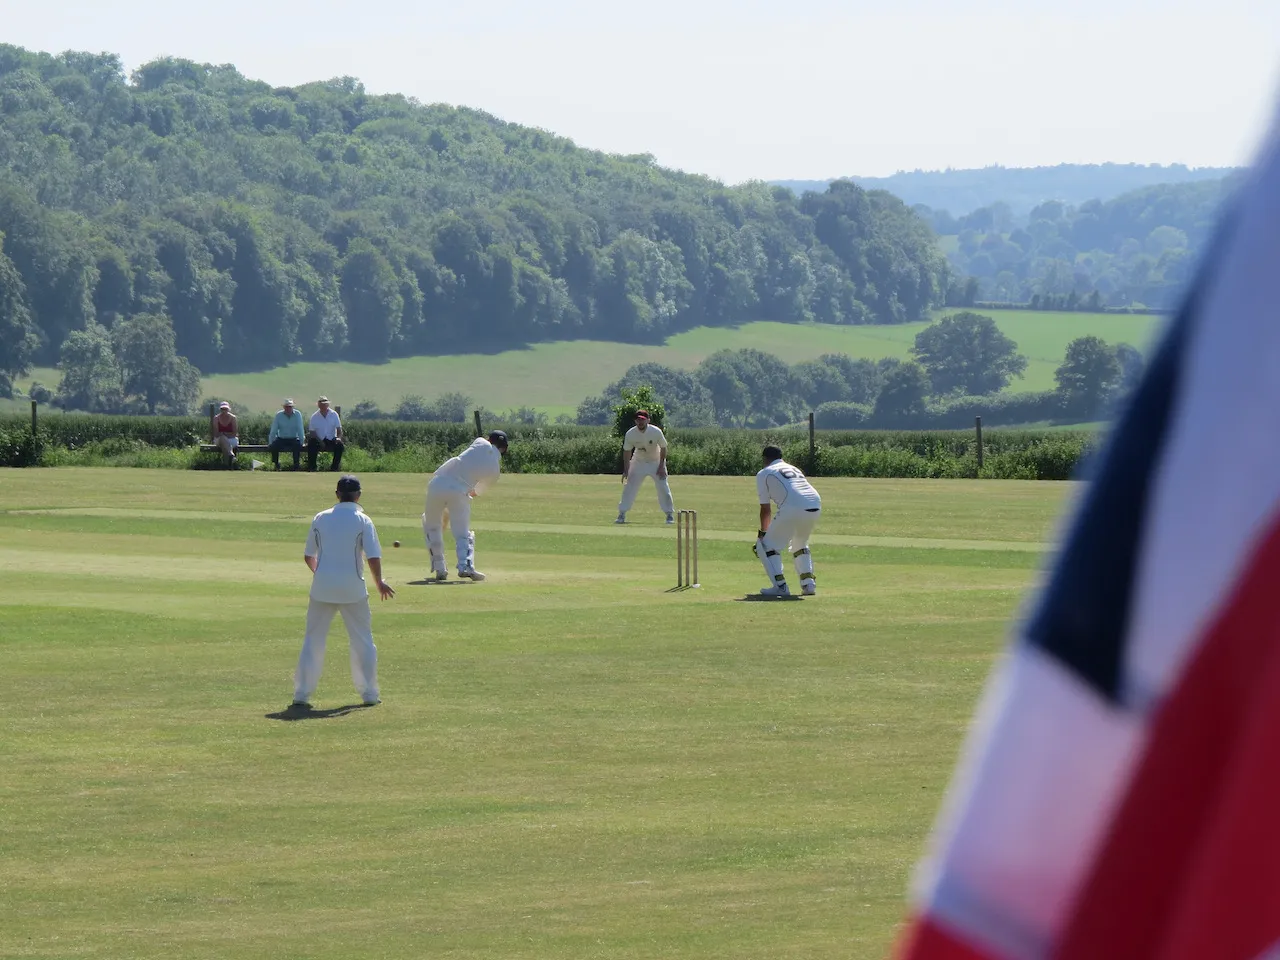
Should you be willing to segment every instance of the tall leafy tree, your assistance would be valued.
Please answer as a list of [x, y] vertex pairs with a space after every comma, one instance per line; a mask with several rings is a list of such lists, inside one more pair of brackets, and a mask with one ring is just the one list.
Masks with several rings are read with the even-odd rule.
[[1115, 349], [1096, 336], [1088, 336], [1074, 339], [1068, 344], [1063, 363], [1056, 369], [1057, 390], [1068, 410], [1085, 416], [1100, 415], [1122, 380], [1123, 371]]
[[167, 317], [151, 314], [139, 314], [117, 325], [111, 332], [111, 341], [118, 363], [122, 392], [127, 397], [137, 397], [146, 413], [189, 414], [199, 399], [200, 373], [186, 358], [177, 355], [175, 349], [176, 337], [171, 323]]
[[382, 361], [388, 358], [399, 328], [403, 302], [399, 282], [389, 262], [367, 239], [358, 238], [349, 245], [341, 270], [341, 294], [347, 317], [348, 335], [350, 341], [349, 354], [356, 359], [368, 361]]
[[25, 296], [25, 287], [16, 268], [4, 253], [4, 235], [0, 232], [0, 393], [8, 394], [12, 393], [12, 378], [26, 373], [38, 343]]
[[915, 338], [913, 353], [927, 372], [935, 394], [956, 392], [976, 396], [998, 392], [1006, 386], [1014, 376], [1021, 376], [1027, 365], [1027, 359], [1017, 352], [1017, 344], [1001, 331], [990, 317], [969, 312], [961, 312], [949, 316], [921, 331]]
[[61, 345], [59, 365], [62, 373], [54, 402], [65, 408], [93, 412], [118, 412], [122, 407], [124, 398], [123, 375], [109, 332], [98, 324], [91, 324], [87, 329], [72, 332]]
[[874, 413], [879, 422], [889, 425], [905, 421], [924, 412], [926, 399], [929, 393], [929, 377], [923, 367], [914, 362], [901, 362], [892, 366], [885, 375], [884, 382], [874, 406]]

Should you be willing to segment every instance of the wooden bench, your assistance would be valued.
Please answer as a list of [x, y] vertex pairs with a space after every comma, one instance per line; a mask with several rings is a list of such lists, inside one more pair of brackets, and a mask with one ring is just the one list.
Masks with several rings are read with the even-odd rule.
[[[210, 443], [200, 445], [199, 450], [203, 453], [222, 453], [214, 441], [216, 437], [216, 429], [215, 422], [217, 415], [217, 407], [212, 402], [209, 406], [209, 431]], [[266, 444], [251, 444], [242, 442], [237, 445], [237, 453], [271, 453], [270, 446]], [[230, 459], [224, 455], [223, 459], [225, 467], [230, 467]], [[334, 406], [334, 410], [341, 416], [341, 406]], [[304, 441], [303, 448], [305, 454], [306, 446]]]

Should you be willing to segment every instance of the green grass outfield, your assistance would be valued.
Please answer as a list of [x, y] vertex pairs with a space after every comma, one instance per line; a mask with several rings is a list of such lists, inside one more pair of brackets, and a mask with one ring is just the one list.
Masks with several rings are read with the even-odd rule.
[[368, 476], [365, 504], [387, 546], [386, 572], [400, 594], [373, 611], [384, 704], [354, 710], [344, 631], [336, 624], [312, 719], [286, 721], [309, 581], [301, 556], [311, 513], [331, 505], [332, 475], [67, 469], [0, 472], [7, 496], [0, 517], [0, 656], [4, 661], [0, 749], [0, 957], [261, 958], [881, 958], [900, 926], [908, 883], [981, 686], [1020, 599], [1046, 557], [1070, 483], [821, 480], [825, 514], [813, 545], [821, 595], [794, 602], [741, 602], [765, 582], [750, 550], [757, 515], [751, 478], [678, 478], [677, 505], [699, 510], [701, 590], [674, 593], [674, 541], [646, 488], [628, 527], [611, 525], [620, 484], [611, 477], [508, 476], [474, 507], [479, 562], [489, 581], [427, 586], [419, 522], [423, 476]]

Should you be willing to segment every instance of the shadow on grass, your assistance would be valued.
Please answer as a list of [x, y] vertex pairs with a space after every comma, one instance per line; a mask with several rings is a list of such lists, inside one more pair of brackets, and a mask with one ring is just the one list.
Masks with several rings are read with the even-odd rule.
[[321, 709], [291, 705], [283, 710], [266, 714], [265, 719], [285, 721], [293, 721], [339, 717], [364, 710], [375, 704], [356, 703], [333, 708]]
[[452, 586], [464, 586], [471, 585], [475, 582], [469, 579], [461, 580], [447, 580], [441, 581], [433, 579], [422, 579], [424, 580], [408, 581], [406, 585], [419, 586], [435, 586], [439, 587]]
[[802, 599], [802, 595], [795, 594], [782, 597], [760, 595], [758, 594], [749, 594], [739, 598], [735, 598], [735, 602], [775, 602], [798, 601]]

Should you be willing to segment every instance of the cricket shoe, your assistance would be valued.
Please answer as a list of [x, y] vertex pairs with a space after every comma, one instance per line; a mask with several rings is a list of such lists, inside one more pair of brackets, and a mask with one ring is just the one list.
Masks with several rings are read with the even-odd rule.
[[775, 597], [779, 598], [786, 597], [790, 597], [791, 593], [788, 585], [784, 583], [776, 586], [765, 587], [760, 590], [760, 595], [767, 597]]
[[805, 583], [802, 587], [802, 595], [807, 596], [816, 596], [816, 585], [812, 583]]
[[458, 570], [459, 577], [473, 580], [478, 582], [486, 579], [485, 575], [477, 570], [473, 567], [469, 567]]
[[675, 519], [673, 514], [669, 513], [666, 516], [666, 524], [670, 525], [675, 523]]
[[625, 514], [621, 513], [620, 512], [614, 522], [616, 524], [623, 524], [627, 523]]
[[447, 581], [448, 575], [446, 570], [437, 570], [432, 573], [432, 577], [437, 581]]

